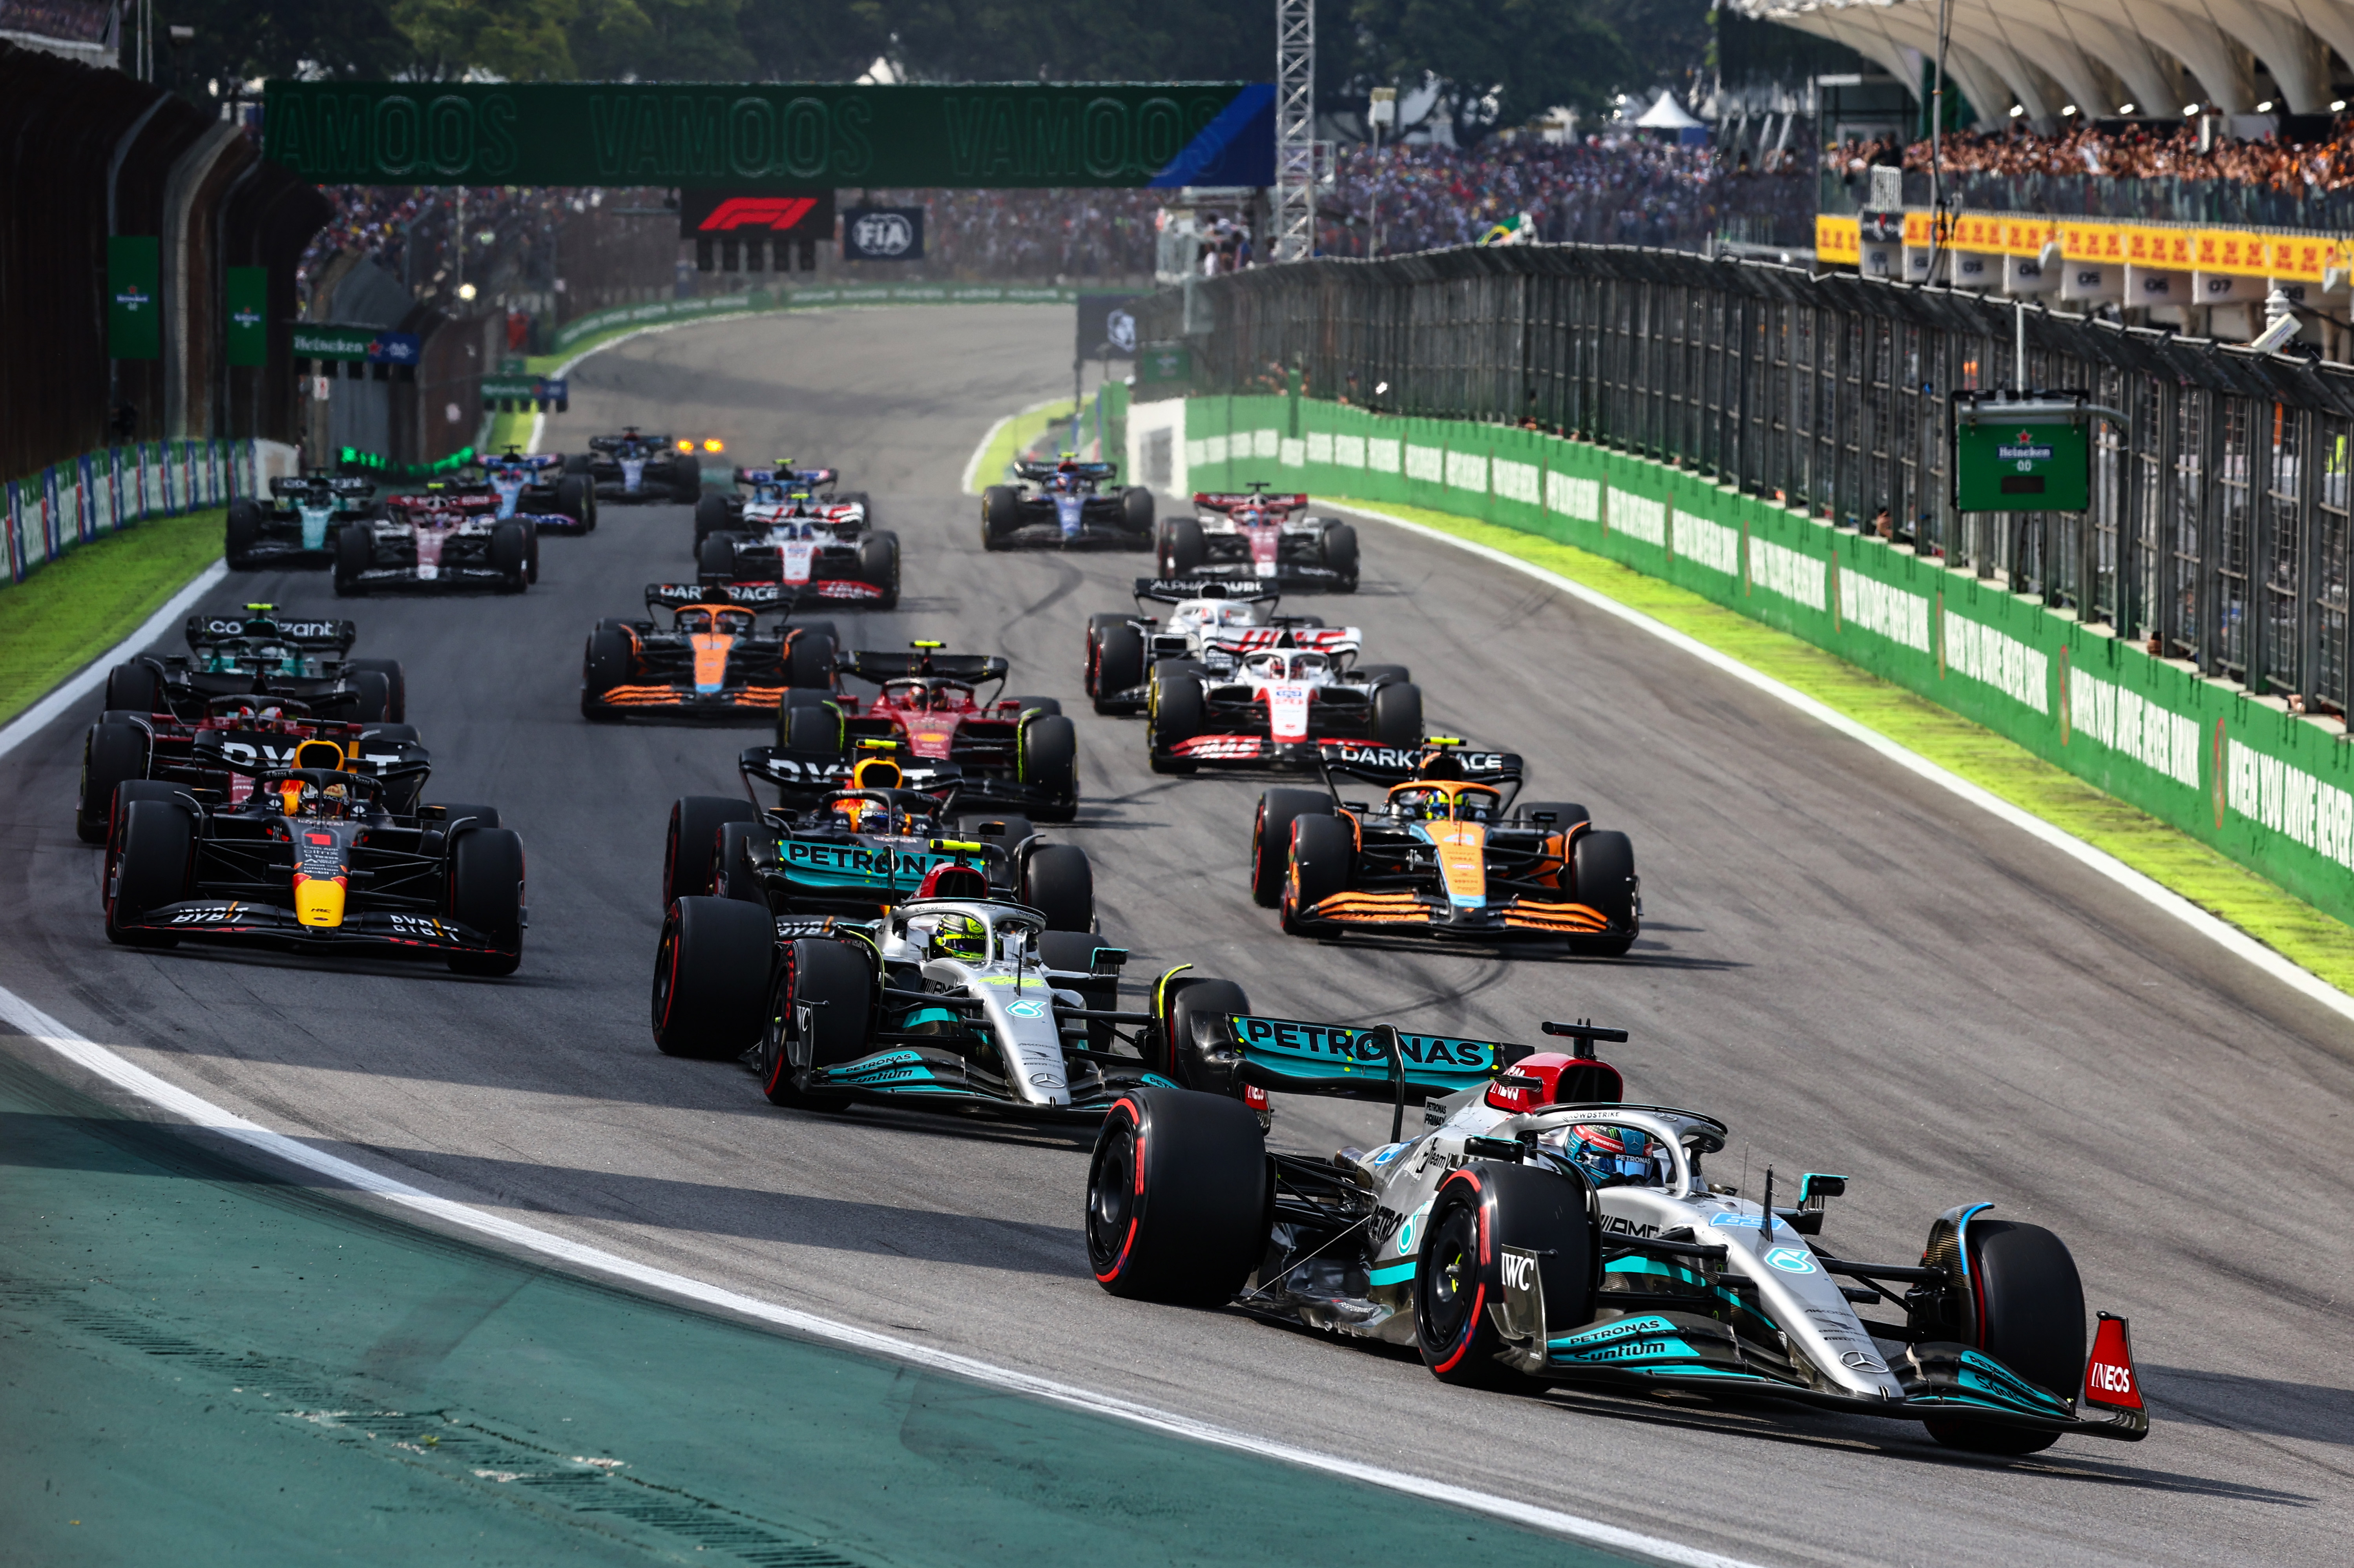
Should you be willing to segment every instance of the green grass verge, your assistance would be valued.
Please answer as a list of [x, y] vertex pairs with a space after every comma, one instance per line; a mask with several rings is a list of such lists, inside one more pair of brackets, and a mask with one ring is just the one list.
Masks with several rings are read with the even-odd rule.
[[127, 635], [185, 585], [222, 555], [224, 510], [211, 509], [175, 518], [151, 520], [77, 547], [38, 569], [24, 582], [0, 589], [0, 723], [11, 719]]
[[1015, 456], [1039, 440], [1056, 420], [1066, 422], [1072, 418], [1073, 403], [1067, 399], [1014, 416], [993, 436], [975, 471], [975, 493], [990, 485], [1002, 482]]
[[1598, 591], [1785, 683], [2095, 847], [2237, 927], [2340, 990], [2354, 991], [2354, 929], [2180, 831], [2109, 795], [1994, 732], [1806, 642], [1691, 592], [1584, 550], [1509, 528], [1416, 507], [1333, 498], [1330, 503], [1385, 513], [1515, 556]]

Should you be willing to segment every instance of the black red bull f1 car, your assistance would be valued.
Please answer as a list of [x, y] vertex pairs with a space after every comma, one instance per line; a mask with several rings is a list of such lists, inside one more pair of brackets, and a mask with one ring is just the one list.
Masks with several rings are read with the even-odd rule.
[[[1845, 1414], [1921, 1422], [1936, 1441], [1971, 1452], [2022, 1456], [2070, 1436], [2137, 1442], [2149, 1429], [2124, 1318], [2099, 1313], [2088, 1350], [2083, 1284], [2068, 1247], [2044, 1227], [1991, 1217], [1988, 1202], [1958, 1204], [1931, 1222], [1917, 1262], [1859, 1262], [1819, 1239], [1845, 1176], [1808, 1172], [1785, 1207], [1769, 1169], [1756, 1201], [1703, 1173], [1731, 1136], [1723, 1120], [1691, 1110], [1626, 1102], [1622, 1076], [1591, 1049], [1624, 1031], [1546, 1022], [1543, 1033], [1573, 1042], [1566, 1052], [1440, 1033], [1256, 1016], [1235, 989], [1195, 1009], [1181, 1087], [1142, 1086], [1111, 1106], [1096, 1142], [1083, 1221], [1096, 1279], [1117, 1297], [1236, 1307], [1263, 1318], [1415, 1350], [1442, 1381], [1490, 1387], [1570, 1384], [1779, 1398]], [[1267, 1149], [1261, 1121], [1234, 1097], [1244, 1091], [1336, 1095], [1392, 1104], [1390, 1141], [1320, 1157]], [[1423, 1104], [1409, 1138], [1405, 1107]]]

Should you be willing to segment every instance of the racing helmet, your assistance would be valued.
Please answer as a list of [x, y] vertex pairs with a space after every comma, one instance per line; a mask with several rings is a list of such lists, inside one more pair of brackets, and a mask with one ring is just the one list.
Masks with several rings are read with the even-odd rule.
[[950, 959], [968, 963], [984, 963], [988, 956], [988, 933], [985, 924], [974, 916], [952, 913], [941, 916], [928, 942], [926, 955], [928, 959]]
[[1654, 1186], [1666, 1183], [1671, 1162], [1664, 1145], [1653, 1135], [1639, 1128], [1583, 1123], [1565, 1128], [1564, 1151], [1592, 1177], [1597, 1187], [1631, 1185]]
[[829, 808], [832, 812], [844, 819], [851, 832], [866, 832], [870, 818], [885, 813], [885, 809], [875, 802], [854, 798], [832, 800]]

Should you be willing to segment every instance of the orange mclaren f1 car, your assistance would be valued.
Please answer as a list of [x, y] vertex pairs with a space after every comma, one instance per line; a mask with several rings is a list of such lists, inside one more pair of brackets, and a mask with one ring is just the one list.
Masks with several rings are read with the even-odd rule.
[[758, 617], [781, 603], [778, 584], [649, 584], [644, 599], [650, 611], [669, 609], [673, 624], [663, 628], [652, 620], [604, 620], [591, 632], [585, 652], [580, 710], [591, 721], [632, 715], [730, 720], [773, 725], [788, 688], [832, 688], [835, 658], [835, 630], [828, 620], [760, 630]]
[[[1412, 748], [1331, 741], [1319, 749], [1328, 791], [1275, 788], [1261, 795], [1252, 832], [1253, 892], [1260, 906], [1278, 907], [1287, 933], [1325, 937], [1357, 928], [1476, 939], [1566, 938], [1573, 953], [1614, 957], [1628, 951], [1640, 927], [1639, 884], [1627, 834], [1594, 829], [1585, 806], [1563, 802], [1514, 803], [1523, 773], [1518, 755], [1463, 749], [1460, 741], [1436, 739]], [[1341, 800], [1335, 776], [1385, 786], [1379, 804]]]

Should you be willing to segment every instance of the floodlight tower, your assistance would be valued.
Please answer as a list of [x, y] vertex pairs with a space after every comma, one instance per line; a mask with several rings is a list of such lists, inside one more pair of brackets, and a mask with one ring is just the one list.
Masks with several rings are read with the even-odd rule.
[[1308, 259], [1313, 252], [1315, 210], [1314, 83], [1315, 20], [1313, 0], [1277, 0], [1278, 29], [1276, 159], [1272, 259], [1279, 262]]

